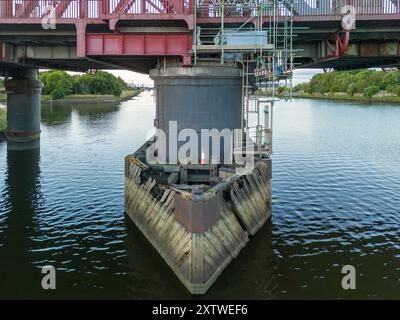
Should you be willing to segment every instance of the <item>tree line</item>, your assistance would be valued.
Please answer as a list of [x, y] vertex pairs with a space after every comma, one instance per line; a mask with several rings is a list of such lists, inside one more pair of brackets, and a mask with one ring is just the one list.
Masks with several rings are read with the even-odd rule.
[[302, 92], [310, 94], [345, 93], [349, 96], [353, 96], [357, 93], [369, 98], [380, 91], [385, 91], [400, 96], [400, 71], [391, 71], [359, 70], [357, 71], [345, 71], [326, 73], [317, 74], [313, 76], [310, 82], [297, 85], [293, 88], [293, 92]]
[[120, 77], [116, 77], [110, 73], [102, 71], [97, 71], [93, 73], [88, 73], [76, 75], [71, 75], [63, 71], [57, 70], [52, 70], [39, 73], [39, 77], [43, 84], [42, 94], [49, 95], [54, 99], [59, 99], [72, 94], [79, 94], [83, 95], [88, 94], [97, 94], [101, 95], [110, 94], [119, 97], [123, 91], [128, 89], [127, 85]]

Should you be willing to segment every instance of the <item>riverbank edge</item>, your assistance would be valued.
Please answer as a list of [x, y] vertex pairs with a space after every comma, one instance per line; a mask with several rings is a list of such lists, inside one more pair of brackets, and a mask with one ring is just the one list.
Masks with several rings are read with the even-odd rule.
[[[41, 95], [41, 103], [48, 103], [52, 102], [54, 104], [75, 104], [92, 102], [95, 103], [116, 103], [129, 100], [137, 95], [143, 91], [143, 89], [139, 89], [137, 90], [133, 90], [125, 91], [118, 97], [111, 95], [70, 95], [60, 99], [54, 100], [53, 101], [49, 95]], [[0, 95], [0, 103], [4, 103], [8, 100], [5, 94], [2, 95]]]
[[[72, 95], [56, 100], [51, 100], [51, 97], [47, 95], [41, 95], [41, 103], [46, 104], [52, 103], [53, 105], [62, 104], [72, 104], [91, 103], [102, 104], [117, 103], [130, 100], [142, 92], [143, 92], [143, 89], [136, 90], [132, 90], [123, 92], [120, 97], [116, 97], [111, 95]], [[6, 121], [6, 111], [0, 108], [0, 140], [5, 139]], [[6, 95], [0, 95], [0, 103], [8, 101]]]
[[0, 109], [0, 141], [4, 139], [5, 139], [5, 132], [7, 120], [6, 119], [6, 110], [1, 108]]
[[351, 96], [345, 95], [347, 96], [341, 95], [336, 96], [334, 95], [313, 94], [299, 93], [293, 93], [291, 98], [297, 99], [295, 98], [306, 99], [324, 100], [339, 101], [355, 102], [370, 103], [387, 103], [396, 105], [400, 105], [400, 97], [394, 96], [388, 96], [372, 97], [370, 98], [362, 96]]

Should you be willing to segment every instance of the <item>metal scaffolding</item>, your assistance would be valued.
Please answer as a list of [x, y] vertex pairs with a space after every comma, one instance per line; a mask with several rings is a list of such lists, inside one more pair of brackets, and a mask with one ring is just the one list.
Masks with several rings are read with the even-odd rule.
[[[294, 0], [196, 0], [195, 13], [196, 20], [193, 44], [194, 64], [213, 61], [222, 64], [234, 64], [241, 66], [243, 78], [242, 93], [242, 130], [254, 143], [252, 147], [245, 146], [247, 153], [251, 149], [254, 153], [267, 157], [272, 154], [272, 122], [274, 102], [280, 97], [290, 100], [292, 89], [292, 77], [294, 52], [293, 47], [293, 24]], [[220, 18], [220, 24], [211, 26], [201, 22], [206, 18]], [[247, 18], [245, 23], [235, 25], [235, 17]]]

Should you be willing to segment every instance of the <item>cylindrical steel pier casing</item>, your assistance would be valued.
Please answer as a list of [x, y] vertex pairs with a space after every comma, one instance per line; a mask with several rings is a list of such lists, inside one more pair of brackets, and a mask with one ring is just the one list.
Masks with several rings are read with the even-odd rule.
[[41, 118], [40, 105], [41, 105], [40, 96], [42, 85], [38, 79], [37, 81], [36, 70], [20, 76], [14, 77], [10, 80], [6, 81], [5, 85], [7, 94], [7, 140], [15, 142], [28, 142], [36, 139], [40, 137], [40, 122]]
[[[158, 69], [154, 69], [150, 71], [150, 77], [155, 81], [156, 101], [156, 115], [155, 124], [156, 128], [163, 130], [166, 134], [168, 139], [170, 121], [176, 121], [178, 134], [182, 129], [194, 129], [200, 137], [201, 129], [216, 129], [220, 131], [224, 129], [228, 129], [232, 130], [241, 128], [242, 83], [241, 70], [237, 68], [233, 67], [209, 66], [211, 67], [194, 67], [190, 68], [178, 67], [170, 67]], [[182, 144], [178, 142], [178, 146]]]

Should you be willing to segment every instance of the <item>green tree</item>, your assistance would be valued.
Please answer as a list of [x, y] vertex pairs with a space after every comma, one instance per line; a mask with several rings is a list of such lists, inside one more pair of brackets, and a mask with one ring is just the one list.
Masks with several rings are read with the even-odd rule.
[[338, 71], [327, 73], [315, 74], [308, 84], [299, 85], [294, 88], [294, 92], [303, 90], [305, 92], [312, 94], [323, 94], [329, 92], [345, 92], [352, 97], [356, 93], [361, 93], [367, 96], [371, 96], [380, 90], [384, 90], [400, 95], [397, 85], [400, 86], [400, 71], [393, 71], [387, 72], [364, 69], [360, 70], [350, 71]]
[[295, 85], [293, 88], [293, 92], [298, 92], [302, 91], [307, 92], [308, 84], [309, 83], [302, 83]]
[[5, 130], [7, 126], [6, 111], [0, 108], [0, 133], [1, 133]]
[[284, 94], [287, 89], [287, 88], [283, 86], [279, 86], [277, 89], [277, 94], [280, 95]]
[[337, 93], [335, 92], [341, 92], [341, 89], [339, 85], [337, 84], [333, 84], [331, 87], [330, 85], [329, 92]]
[[372, 71], [369, 76], [367, 80], [370, 85], [379, 87], [380, 89], [384, 90], [386, 86], [383, 81], [383, 76], [384, 76], [382, 71]]
[[93, 74], [88, 73], [83, 75], [77, 76], [74, 79], [73, 86], [73, 90], [75, 94], [112, 94], [119, 97], [122, 93], [122, 91], [127, 89], [127, 85], [122, 79], [118, 77], [118, 78], [107, 72], [98, 71]]
[[320, 93], [322, 94], [329, 91], [329, 78], [327, 74], [318, 74], [314, 76], [313, 77], [310, 82], [308, 88], [308, 92], [313, 94], [314, 93]]
[[365, 88], [368, 87], [368, 81], [364, 79], [360, 79], [362, 80], [357, 81], [354, 83], [355, 87], [355, 91], [358, 93], [363, 93]]
[[120, 77], [116, 77], [110, 73], [101, 71], [72, 76], [63, 71], [56, 70], [53, 70], [40, 73], [40, 79], [44, 85], [42, 91], [43, 94], [47, 95], [51, 95], [53, 99], [59, 99], [71, 94], [111, 94], [116, 96], [120, 96], [123, 90], [128, 89], [127, 85]]
[[63, 71], [57, 70], [51, 70], [53, 71], [48, 71], [41, 73], [39, 77], [43, 84], [42, 93], [46, 95], [51, 95], [55, 99], [59, 99], [65, 96], [73, 93], [73, 80], [72, 76]]
[[354, 95], [356, 91], [356, 85], [353, 83], [349, 85], [347, 89], [347, 94], [350, 96], [354, 96]]
[[364, 96], [370, 98], [375, 94], [379, 92], [379, 87], [377, 86], [369, 86], [364, 89]]
[[50, 92], [50, 96], [55, 100], [60, 99], [66, 96], [67, 95], [66, 92], [61, 84], [57, 84], [54, 89]]
[[386, 91], [397, 95], [398, 96], [400, 96], [400, 85], [398, 84], [391, 84], [386, 87]]
[[385, 72], [382, 78], [382, 82], [385, 88], [386, 88], [391, 85], [400, 85], [400, 72], [398, 71], [392, 71], [388, 72]]
[[357, 72], [354, 77], [354, 81], [357, 82], [365, 80], [368, 80], [369, 74], [370, 76], [371, 71], [367, 69], [364, 69]]

